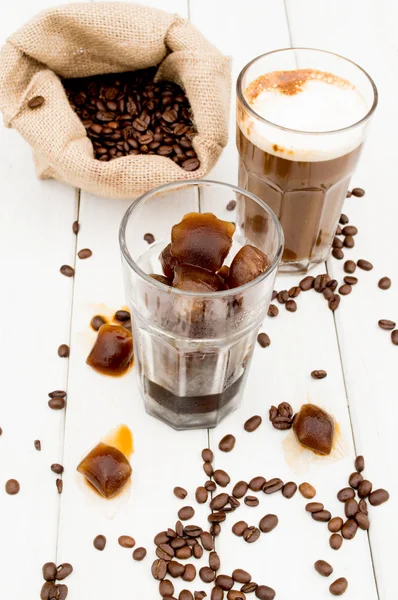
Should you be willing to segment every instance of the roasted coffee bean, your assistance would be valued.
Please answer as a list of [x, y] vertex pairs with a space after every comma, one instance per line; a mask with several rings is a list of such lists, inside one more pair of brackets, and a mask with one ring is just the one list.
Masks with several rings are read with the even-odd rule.
[[282, 304], [286, 303], [289, 299], [289, 294], [287, 290], [283, 290], [279, 292], [277, 296], [277, 299], [280, 304]]
[[57, 567], [57, 571], [56, 578], [59, 581], [63, 580], [69, 576], [73, 571], [73, 566], [69, 563], [62, 563]]
[[55, 473], [60, 475], [61, 474], [64, 472], [64, 467], [61, 465], [57, 463], [55, 463], [51, 465], [51, 471], [53, 471]]
[[81, 249], [77, 254], [80, 259], [86, 259], [92, 256], [92, 251], [89, 249]]
[[59, 410], [64, 408], [65, 406], [65, 399], [63, 398], [52, 398], [48, 401], [48, 405], [51, 409], [55, 410]]
[[368, 480], [363, 480], [359, 485], [357, 491], [359, 498], [366, 498], [371, 493], [372, 489], [372, 483]]
[[347, 260], [344, 264], [344, 271], [347, 273], [351, 274], [355, 272], [356, 268], [356, 264], [355, 262], [351, 260]]
[[192, 552], [193, 556], [197, 559], [200, 559], [203, 555], [203, 550], [202, 546], [198, 543], [195, 543], [192, 547]]
[[227, 575], [221, 574], [216, 577], [215, 581], [216, 585], [220, 587], [221, 589], [225, 591], [229, 591], [233, 586], [234, 585], [234, 581], [232, 577], [231, 577]]
[[[196, 525], [187, 525], [184, 529], [184, 535], [190, 538], [196, 538], [200, 536], [202, 534], [203, 530], [202, 528]], [[189, 540], [187, 540], [187, 543], [193, 545], [195, 541]]]
[[363, 480], [363, 476], [359, 473], [357, 472], [355, 472], [351, 474], [349, 478], [349, 484], [352, 488], [357, 489], [359, 485]]
[[340, 596], [344, 594], [348, 587], [348, 582], [346, 578], [342, 577], [333, 582], [329, 587], [329, 590], [332, 595], [336, 596]]
[[297, 308], [297, 303], [293, 300], [288, 300], [285, 305], [286, 310], [289, 312], [296, 312]]
[[327, 376], [327, 372], [324, 370], [315, 370], [311, 372], [311, 374], [312, 378], [317, 379], [322, 379], [326, 377]]
[[168, 528], [166, 532], [167, 536], [171, 539], [175, 539], [177, 536], [177, 535], [174, 529], [170, 528]]
[[382, 504], [387, 501], [388, 501], [389, 497], [390, 497], [388, 492], [384, 489], [377, 489], [371, 493], [369, 497], [369, 501], [372, 506], [378, 506]]
[[35, 109], [41, 107], [45, 102], [44, 96], [38, 95], [29, 100], [27, 104], [30, 109]]
[[178, 486], [176, 486], [173, 491], [174, 495], [178, 498], [181, 499], [185, 499], [187, 495], [187, 491], [183, 488]]
[[280, 416], [285, 417], [289, 417], [289, 418], [293, 416], [293, 410], [290, 404], [286, 402], [283, 402], [278, 405], [278, 412]]
[[230, 200], [226, 206], [226, 208], [228, 211], [232, 211], [236, 208], [236, 204], [237, 204], [236, 200]]
[[305, 278], [300, 281], [299, 286], [300, 287], [302, 291], [307, 291], [311, 289], [314, 285], [315, 278], [311, 276], [306, 276]]
[[235, 569], [232, 574], [232, 577], [235, 582], [245, 584], [250, 582], [252, 578], [250, 574], [246, 571], [242, 569]]
[[166, 531], [158, 533], [155, 537], [154, 540], [155, 545], [160, 546], [161, 544], [168, 543], [169, 539], [169, 536], [168, 536]]
[[370, 526], [370, 524], [369, 519], [367, 514], [363, 512], [358, 512], [355, 516], [355, 520], [359, 526], [361, 530], [368, 530]]
[[194, 509], [190, 506], [185, 506], [178, 511], [178, 516], [181, 521], [189, 520], [193, 517], [195, 513]]
[[94, 548], [100, 551], [103, 551], [106, 545], [106, 538], [105, 536], [100, 534], [95, 537], [93, 541]]
[[325, 577], [329, 577], [333, 572], [333, 568], [330, 564], [323, 560], [318, 560], [314, 563], [314, 567], [317, 572], [321, 575]]
[[334, 517], [329, 521], [328, 526], [329, 531], [335, 533], [341, 530], [341, 529], [343, 525], [343, 519], [340, 517]]
[[167, 564], [164, 560], [160, 559], [159, 559], [153, 562], [151, 569], [152, 574], [155, 579], [160, 580], [164, 579], [167, 573]]
[[[178, 536], [176, 537], [170, 541], [170, 544], [173, 549], [177, 549], [182, 547], [186, 545], [187, 541], [183, 538]], [[156, 541], [156, 536], [155, 539]]]
[[237, 499], [233, 496], [229, 496], [229, 500], [230, 506], [234, 509], [238, 508], [240, 505], [240, 503], [238, 499]]
[[293, 422], [293, 418], [291, 417], [285, 417], [278, 415], [272, 420], [272, 424], [275, 429], [282, 430], [286, 430], [291, 428]]
[[181, 521], [178, 520], [175, 525], [175, 527], [176, 535], [179, 537], [183, 537], [184, 533], [184, 528]]
[[218, 571], [220, 568], [220, 560], [219, 556], [216, 551], [211, 551], [209, 555], [209, 567], [214, 571]]
[[391, 340], [394, 345], [398, 345], [398, 330], [395, 330], [391, 332]]
[[56, 597], [56, 587], [55, 583], [51, 582], [47, 582], [42, 586], [40, 596], [41, 600], [51, 600]]
[[343, 212], [340, 216], [339, 223], [343, 225], [347, 224], [349, 221], [348, 217]]
[[325, 289], [322, 293], [325, 299], [329, 301], [334, 295], [334, 293], [330, 287], [326, 287]]
[[299, 490], [303, 497], [307, 499], [311, 499], [316, 496], [316, 491], [314, 487], [310, 484], [306, 482], [303, 483], [299, 485]]
[[126, 548], [133, 548], [135, 545], [135, 540], [131, 536], [125, 535], [123, 535], [118, 538], [118, 542], [121, 547]]
[[288, 482], [283, 486], [282, 490], [282, 494], [285, 498], [289, 499], [293, 497], [297, 490], [297, 484], [293, 482]]
[[358, 197], [363, 197], [365, 194], [365, 190], [361, 188], [357, 187], [358, 188], [354, 188], [351, 192], [353, 196]]
[[228, 452], [232, 451], [235, 445], [236, 440], [234, 436], [232, 434], [228, 434], [223, 437], [219, 443], [219, 449], [224, 452]]
[[62, 274], [68, 277], [73, 277], [75, 272], [73, 268], [74, 267], [72, 267], [68, 265], [62, 265], [60, 269], [61, 274]]
[[301, 292], [301, 288], [298, 286], [293, 286], [293, 287], [289, 289], [289, 297], [294, 298], [296, 298]]
[[346, 295], [350, 294], [352, 290], [352, 286], [346, 283], [339, 287], [339, 293], [342, 295]]
[[210, 583], [214, 581], [215, 579], [215, 573], [210, 567], [204, 566], [199, 571], [199, 575], [201, 579], [204, 583]]
[[238, 522], [234, 524], [232, 528], [232, 532], [236, 535], [240, 537], [243, 536], [244, 531], [248, 528], [248, 524], [244, 521], [238, 521]]
[[340, 549], [343, 542], [343, 540], [342, 536], [337, 533], [333, 533], [330, 537], [329, 540], [329, 544], [332, 549], [336, 550]]
[[364, 513], [367, 514], [368, 514], [368, 509], [366, 501], [363, 499], [362, 498], [359, 502], [358, 507], [359, 505], [359, 511]]
[[358, 231], [358, 229], [354, 226], [350, 225], [346, 225], [342, 230], [343, 235], [348, 236], [353, 236], [357, 235]]
[[175, 553], [174, 549], [168, 544], [162, 544], [156, 549], [156, 553], [157, 557], [167, 562], [168, 561], [172, 559], [174, 557]]
[[211, 593], [210, 600], [223, 600], [224, 596], [224, 593], [222, 589], [218, 586], [214, 586], [212, 589]]
[[339, 260], [342, 260], [344, 257], [344, 252], [339, 248], [333, 248], [332, 253], [333, 257]]
[[357, 522], [354, 519], [350, 518], [344, 524], [341, 530], [342, 537], [345, 539], [350, 540], [354, 538], [357, 532], [358, 526]]
[[217, 487], [215, 482], [210, 480], [209, 480], [205, 482], [204, 486], [208, 492], [212, 492], [216, 491]]
[[205, 462], [203, 465], [203, 469], [205, 473], [208, 477], [211, 477], [213, 474], [213, 467], [211, 463], [209, 462]]
[[383, 290], [386, 290], [390, 288], [391, 286], [391, 279], [388, 277], [383, 277], [379, 280], [378, 285], [378, 287]]
[[333, 240], [332, 245], [333, 248], [341, 248], [343, 247], [343, 243], [339, 238], [335, 237]]
[[168, 597], [173, 596], [174, 592], [174, 587], [173, 583], [169, 580], [167, 579], [163, 579], [159, 584], [159, 590], [160, 596], [164, 597]]
[[353, 248], [355, 245], [355, 241], [353, 236], [352, 235], [347, 235], [344, 239], [343, 245], [348, 248]]
[[206, 488], [202, 486], [199, 486], [196, 490], [195, 495], [196, 501], [200, 504], [206, 503], [208, 498], [208, 492]]
[[176, 561], [170, 561], [167, 565], [167, 570], [170, 575], [175, 578], [180, 577], [182, 576], [185, 570], [185, 566], [182, 564]]
[[212, 462], [214, 458], [214, 455], [211, 449], [207, 448], [206, 448], [202, 450], [201, 456], [204, 462]]
[[220, 512], [215, 512], [209, 515], [208, 517], [208, 521], [211, 523], [220, 523], [225, 521], [226, 517], [226, 513], [222, 511], [218, 511]]
[[63, 490], [63, 481], [60, 479], [56, 479], [56, 485], [58, 493], [61, 494]]
[[[206, 592], [202, 591], [195, 591], [194, 594], [194, 600], [202, 600], [207, 596]], [[174, 599], [169, 599], [172, 600]]]
[[350, 487], [348, 487], [341, 489], [337, 494], [337, 498], [342, 502], [346, 502], [347, 500], [351, 498], [355, 498], [355, 494], [354, 490]]
[[279, 312], [279, 310], [277, 306], [273, 304], [270, 304], [268, 311], [268, 313], [267, 313], [269, 317], [274, 317], [278, 316]]
[[283, 487], [284, 483], [281, 479], [277, 478], [273, 478], [265, 483], [263, 487], [263, 492], [266, 494], [270, 494], [274, 493], [278, 491]]
[[248, 489], [248, 485], [247, 483], [243, 481], [238, 481], [240, 482], [236, 483], [232, 491], [232, 493], [234, 497], [239, 499], [243, 497], [246, 493]]
[[272, 514], [267, 514], [260, 520], [259, 525], [260, 530], [264, 533], [267, 533], [273, 530], [278, 524], [278, 518], [276, 515]]
[[271, 300], [273, 301], [277, 296], [278, 292], [275, 290], [273, 290], [272, 295], [272, 296]]
[[80, 227], [79, 223], [78, 221], [74, 221], [72, 225], [72, 230], [75, 235], [77, 235], [79, 231]]
[[46, 581], [55, 581], [57, 574], [57, 567], [55, 563], [53, 562], [48, 562], [43, 565], [42, 570], [43, 579]]
[[337, 280], [333, 279], [328, 283], [327, 287], [331, 289], [333, 291], [335, 291], [338, 285], [338, 284]]
[[19, 493], [20, 489], [20, 485], [18, 481], [14, 479], [10, 479], [6, 482], [5, 486], [5, 490], [8, 495], [15, 495]]
[[367, 271], [369, 271], [373, 269], [373, 264], [368, 261], [363, 259], [359, 259], [357, 262], [357, 266], [361, 269]]
[[274, 599], [276, 594], [274, 590], [268, 586], [264, 585], [261, 585], [256, 588], [255, 593], [256, 597], [260, 600], [272, 600]]
[[34, 442], [34, 446], [37, 451], [41, 451], [41, 441], [39, 440], [35, 440]]
[[254, 582], [249, 582], [251, 583], [245, 584], [241, 587], [241, 591], [244, 593], [251, 593], [255, 592], [258, 586], [258, 584]]
[[248, 485], [249, 489], [253, 491], [260, 491], [263, 487], [263, 486], [266, 482], [265, 478], [261, 476], [257, 476], [257, 477], [252, 478]]
[[262, 418], [258, 415], [254, 415], [248, 419], [247, 420], [244, 425], [244, 429], [248, 432], [253, 432], [260, 426], [262, 422]]
[[311, 502], [307, 504], [305, 508], [306, 511], [311, 513], [316, 512], [323, 511], [324, 507], [324, 506], [322, 503], [318, 502]]
[[334, 294], [334, 296], [330, 299], [328, 303], [329, 309], [333, 311], [337, 310], [338, 307], [340, 303], [340, 297], [338, 294]]
[[245, 600], [245, 595], [243, 592], [235, 590], [229, 590], [227, 594], [227, 600]]
[[70, 351], [69, 346], [66, 344], [61, 344], [58, 349], [58, 355], [61, 357], [69, 357]]
[[91, 327], [96, 331], [98, 331], [101, 326], [106, 323], [105, 319], [100, 315], [97, 315], [93, 316], [90, 322]]
[[187, 582], [192, 582], [196, 577], [196, 569], [194, 565], [192, 564], [187, 564], [186, 566], [185, 564], [185, 569], [183, 575], [182, 574], [182, 579]]
[[51, 392], [47, 395], [51, 398], [65, 398], [67, 394], [65, 391], [61, 390], [56, 390]]
[[[352, 276], [345, 276], [344, 278], [344, 282], [350, 286], [355, 285], [358, 283], [358, 279], [356, 277]], [[345, 293], [341, 291], [341, 287], [340, 289], [340, 293], [344, 294]]]
[[345, 503], [344, 509], [345, 513], [345, 515], [348, 519], [354, 517], [359, 510], [358, 504], [356, 500], [354, 499], [348, 499]]
[[320, 510], [322, 511], [311, 513], [311, 517], [316, 521], [322, 522], [326, 522], [330, 521], [331, 517], [331, 513], [329, 511], [325, 510]]
[[244, 502], [247, 506], [251, 507], [255, 507], [259, 505], [259, 500], [257, 497], [253, 496], [246, 496], [244, 500]]
[[210, 533], [205, 531], [203, 531], [200, 535], [201, 544], [205, 550], [210, 551], [214, 549], [214, 541]]
[[217, 484], [222, 487], [226, 487], [230, 482], [230, 477], [224, 470], [218, 469], [214, 471], [213, 476], [214, 479]]
[[327, 274], [320, 274], [315, 278], [314, 285], [314, 289], [319, 293], [320, 293], [326, 288], [328, 283], [331, 281], [331, 277]]
[[252, 526], [250, 526], [244, 531], [243, 535], [243, 539], [248, 543], [252, 543], [256, 541], [260, 536], [261, 534], [260, 530], [256, 527]]
[[226, 493], [220, 493], [211, 500], [210, 505], [209, 505], [212, 510], [219, 510], [223, 508], [228, 504], [229, 500], [229, 495]]
[[268, 347], [271, 343], [271, 341], [269, 337], [266, 333], [260, 333], [259, 335], [258, 333], [257, 340], [258, 342], [261, 347], [264, 348]]
[[145, 233], [143, 237], [144, 241], [145, 241], [149, 244], [150, 244], [154, 243], [155, 239], [155, 238], [152, 233]]

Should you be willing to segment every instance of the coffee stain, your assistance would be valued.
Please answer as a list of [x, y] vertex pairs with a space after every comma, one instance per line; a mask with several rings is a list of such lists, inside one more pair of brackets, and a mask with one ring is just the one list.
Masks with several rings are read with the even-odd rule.
[[109, 432], [101, 441], [107, 444], [116, 448], [121, 452], [128, 458], [134, 453], [134, 444], [133, 435], [129, 427], [124, 424], [120, 424], [114, 429]]

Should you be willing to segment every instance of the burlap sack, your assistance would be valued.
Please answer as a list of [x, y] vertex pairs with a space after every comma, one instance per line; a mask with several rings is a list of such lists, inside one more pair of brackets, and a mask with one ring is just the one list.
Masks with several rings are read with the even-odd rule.
[[[125, 3], [104, 3], [97, 2], [65, 5], [41, 13], [10, 37], [0, 53], [0, 108], [4, 114], [5, 125], [16, 129], [32, 145], [38, 176], [42, 178], [54, 178], [98, 195], [114, 198], [133, 198], [152, 188], [170, 181], [202, 178], [213, 167], [227, 141], [227, 129], [230, 95], [230, 60], [222, 55], [186, 20], [159, 10]], [[166, 157], [141, 155], [121, 157], [106, 163], [94, 159], [92, 145], [86, 135], [85, 128], [70, 106], [59, 78], [89, 76], [94, 74], [129, 71], [159, 65], [157, 78], [176, 82], [186, 91], [192, 107], [194, 121], [198, 132], [192, 143], [200, 161], [200, 168], [193, 172], [187, 172]], [[27, 108], [27, 101], [37, 95], [45, 97], [45, 105], [35, 110]]]

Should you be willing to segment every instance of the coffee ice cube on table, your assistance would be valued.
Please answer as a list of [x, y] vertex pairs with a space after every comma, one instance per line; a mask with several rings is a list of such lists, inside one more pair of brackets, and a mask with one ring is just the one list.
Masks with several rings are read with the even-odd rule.
[[104, 324], [99, 329], [95, 343], [86, 361], [87, 364], [97, 371], [103, 374], [117, 376], [124, 374], [130, 366], [133, 358], [133, 340], [131, 332], [122, 326], [108, 324]]
[[293, 425], [293, 429], [299, 442], [307, 448], [318, 454], [325, 455], [329, 455], [333, 447], [334, 433], [334, 420], [328, 413], [316, 405], [310, 404], [304, 404], [294, 418]]
[[82, 460], [77, 469], [102, 496], [107, 499], [112, 498], [120, 492], [131, 476], [132, 470], [130, 464], [125, 455], [116, 448], [107, 444], [101, 442], [91, 450], [89, 454]]

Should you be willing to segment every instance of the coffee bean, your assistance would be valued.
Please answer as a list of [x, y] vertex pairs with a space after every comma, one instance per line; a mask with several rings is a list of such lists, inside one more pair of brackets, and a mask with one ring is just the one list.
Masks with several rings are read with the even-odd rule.
[[272, 514], [267, 514], [260, 520], [259, 525], [260, 530], [264, 533], [267, 533], [273, 530], [278, 524], [278, 518], [276, 515]]
[[361, 269], [367, 271], [369, 271], [373, 269], [373, 264], [368, 261], [363, 259], [359, 259], [357, 262], [357, 266]]
[[[358, 279], [356, 277], [352, 276], [345, 276], [344, 279], [345, 283], [349, 285], [350, 286], [355, 285], [358, 283]], [[341, 291], [341, 287], [340, 289], [340, 293], [344, 294], [345, 293]]]
[[359, 510], [358, 504], [356, 500], [354, 499], [348, 499], [345, 503], [344, 509], [345, 513], [345, 514], [348, 519], [354, 517]]
[[212, 510], [219, 510], [226, 506], [228, 504], [229, 500], [229, 495], [226, 493], [220, 493], [211, 500], [210, 505], [209, 505]]
[[378, 506], [389, 500], [390, 494], [384, 489], [377, 489], [371, 493], [369, 497], [369, 501], [372, 506]]
[[186, 170], [187, 171], [192, 171], [197, 170], [200, 164], [198, 159], [194, 158], [189, 158], [191, 159], [186, 160], [181, 164], [182, 168]]
[[333, 298], [334, 294], [332, 290], [328, 287], [322, 292], [322, 293], [325, 299], [328, 301], [332, 298]]
[[335, 291], [338, 285], [338, 284], [337, 280], [333, 279], [328, 283], [327, 287], [331, 289], [333, 291]]
[[257, 497], [253, 496], [246, 496], [244, 500], [244, 502], [247, 506], [251, 507], [255, 507], [259, 505], [259, 500]]
[[151, 233], [145, 233], [143, 237], [144, 241], [145, 241], [149, 244], [150, 244], [154, 243], [155, 239], [154, 235]]
[[269, 317], [274, 317], [278, 316], [279, 312], [279, 310], [277, 306], [273, 304], [270, 304], [268, 311], [268, 313], [267, 313]]
[[351, 193], [352, 193], [353, 196], [358, 197], [363, 197], [365, 194], [365, 190], [361, 188], [357, 187], [358, 188], [354, 188]]
[[175, 553], [173, 548], [168, 544], [162, 544], [156, 549], [156, 553], [157, 557], [165, 561], [169, 561], [174, 557]]
[[57, 478], [56, 481], [56, 487], [59, 494], [61, 494], [63, 490], [63, 481], [61, 479]]
[[62, 563], [57, 567], [57, 571], [56, 578], [58, 581], [63, 580], [69, 576], [73, 571], [73, 566], [69, 563]]
[[154, 578], [158, 580], [162, 580], [166, 576], [167, 570], [167, 564], [164, 560], [160, 559], [153, 561], [153, 563], [151, 569], [152, 574]]
[[221, 525], [218, 523], [213, 523], [210, 528], [210, 532], [213, 537], [217, 537], [221, 532]]
[[53, 398], [48, 401], [48, 405], [51, 409], [55, 410], [59, 410], [64, 408], [65, 406], [65, 400], [62, 398]]
[[255, 592], [258, 586], [258, 584], [254, 582], [249, 582], [251, 583], [245, 584], [241, 587], [241, 591], [244, 593], [250, 593]]
[[255, 415], [246, 420], [245, 424], [244, 422], [244, 427], [245, 431], [249, 432], [253, 432], [260, 426], [262, 422], [262, 418], [258, 415]]
[[352, 286], [346, 283], [341, 286], [340, 285], [339, 292], [342, 295], [346, 295], [350, 294], [352, 290]]
[[208, 498], [208, 492], [206, 488], [202, 486], [199, 486], [196, 490], [195, 495], [196, 501], [200, 504], [206, 503]]
[[79, 231], [80, 227], [79, 223], [78, 221], [74, 221], [72, 225], [72, 230], [75, 235], [77, 235]]
[[289, 289], [289, 297], [294, 298], [296, 298], [301, 292], [301, 288], [298, 286], [293, 286], [293, 287]]
[[242, 591], [233, 590], [229, 590], [227, 594], [227, 600], [245, 600], [246, 596], [245, 595]]
[[234, 497], [239, 499], [243, 497], [246, 493], [248, 489], [248, 485], [245, 481], [240, 481], [235, 484], [235, 485], [232, 491], [232, 493]]
[[248, 524], [244, 521], [239, 521], [233, 525], [232, 530], [233, 533], [238, 536], [241, 537], [246, 529], [248, 528]]
[[266, 482], [265, 478], [261, 476], [257, 476], [257, 477], [252, 478], [248, 485], [249, 489], [257, 492], [261, 490], [263, 486]]
[[322, 379], [326, 377], [327, 376], [327, 372], [324, 370], [315, 370], [311, 372], [311, 374], [312, 378], [317, 379]]
[[352, 488], [357, 489], [359, 485], [363, 480], [363, 476], [359, 473], [357, 472], [355, 472], [351, 474], [349, 478], [349, 484]]
[[307, 499], [311, 499], [316, 496], [316, 491], [314, 487], [310, 484], [306, 482], [303, 483], [299, 485], [299, 490], [303, 497]]
[[56, 591], [57, 593], [56, 585], [52, 582], [47, 582], [42, 586], [40, 596], [41, 600], [49, 600], [55, 598], [56, 598]]
[[289, 499], [293, 497], [297, 490], [297, 484], [293, 482], [288, 482], [283, 486], [282, 490], [282, 494], [285, 498]]
[[181, 499], [185, 499], [187, 495], [187, 491], [183, 488], [178, 486], [176, 486], [173, 491], [174, 495], [178, 498]]
[[135, 545], [135, 540], [131, 536], [125, 535], [123, 535], [118, 538], [118, 542], [121, 547], [126, 548], [133, 548]]
[[354, 226], [350, 225], [346, 225], [343, 229], [342, 231], [343, 235], [348, 236], [353, 236], [357, 235], [358, 231], [358, 229]]
[[75, 272], [73, 268], [74, 267], [72, 267], [68, 265], [62, 265], [60, 269], [61, 274], [68, 277], [73, 277]]
[[357, 532], [358, 526], [357, 522], [354, 519], [350, 518], [344, 524], [341, 530], [342, 537], [345, 539], [350, 540], [354, 538]]
[[329, 300], [328, 304], [329, 308], [329, 309], [333, 311], [337, 310], [338, 307], [340, 303], [340, 296], [336, 294]]
[[117, 310], [113, 318], [116, 321], [123, 323], [127, 321], [131, 318], [130, 312], [126, 310]]
[[35, 440], [34, 442], [34, 446], [37, 451], [41, 451], [41, 441], [39, 440]]
[[311, 513], [316, 512], [323, 511], [324, 507], [325, 506], [321, 503], [317, 502], [310, 502], [309, 504], [308, 502], [305, 508], [306, 511]]
[[202, 558], [203, 554], [203, 550], [202, 546], [198, 543], [195, 543], [192, 547], [192, 553], [195, 558], [198, 559]]
[[37, 95], [29, 100], [27, 104], [30, 109], [35, 109], [40, 107], [44, 104], [45, 100], [43, 96], [39, 95]]
[[204, 583], [210, 583], [214, 581], [215, 579], [215, 573], [210, 567], [204, 566], [199, 571], [199, 575], [201, 579]]
[[220, 587], [216, 585], [216, 586], [213, 587], [211, 593], [210, 600], [223, 600], [224, 596], [224, 592], [221, 587]]
[[332, 244], [332, 248], [343, 248], [343, 243], [339, 238], [335, 237], [333, 240]]
[[204, 486], [208, 492], [214, 492], [217, 488], [217, 487], [214, 481], [209, 480], [205, 482]]
[[169, 538], [166, 531], [164, 531], [157, 534], [154, 539], [154, 543], [156, 546], [160, 546], [161, 544], [168, 543], [169, 539]]
[[341, 530], [341, 529], [343, 525], [343, 519], [339, 517], [333, 517], [329, 522], [328, 524], [328, 528], [330, 532], [336, 533]]
[[221, 589], [225, 591], [229, 591], [233, 586], [234, 585], [234, 581], [232, 577], [231, 577], [227, 575], [221, 574], [216, 577], [215, 581], [216, 585], [220, 587]]
[[57, 463], [55, 463], [51, 465], [51, 471], [52, 471], [57, 474], [62, 474], [64, 471], [64, 467], [61, 465]]
[[343, 540], [342, 536], [337, 533], [333, 533], [330, 537], [329, 540], [329, 544], [332, 549], [336, 550], [340, 549], [343, 542]]
[[183, 537], [184, 533], [184, 528], [181, 521], [178, 520], [175, 525], [175, 527], [176, 535], [179, 537]]
[[367, 514], [363, 512], [358, 512], [355, 516], [355, 520], [360, 528], [360, 529], [364, 530], [368, 530], [370, 526], [370, 522]]
[[269, 337], [266, 333], [260, 333], [259, 335], [258, 333], [257, 340], [258, 342], [261, 347], [264, 348], [268, 347], [270, 345], [271, 341]]
[[20, 485], [18, 481], [14, 479], [11, 479], [6, 482], [5, 486], [5, 490], [7, 494], [11, 495], [15, 495], [19, 493], [20, 489]]
[[273, 478], [265, 483], [263, 487], [263, 492], [268, 495], [276, 492], [282, 489], [284, 484], [284, 483], [281, 479], [277, 478]]
[[396, 328], [395, 330], [391, 332], [391, 340], [394, 345], [398, 345], [398, 331]]
[[192, 582], [196, 577], [196, 569], [194, 565], [192, 564], [187, 564], [186, 566], [185, 564], [185, 569], [183, 575], [182, 574], [182, 579], [187, 582]]
[[344, 246], [348, 248], [353, 248], [355, 245], [355, 241], [353, 236], [351, 235], [347, 235], [344, 239]]
[[235, 569], [232, 574], [232, 578], [235, 582], [244, 584], [250, 582], [252, 578], [250, 574], [246, 571], [242, 569]]
[[339, 248], [333, 248], [332, 253], [333, 257], [339, 260], [342, 260], [344, 257], [344, 252]]
[[383, 277], [379, 280], [378, 285], [378, 287], [383, 290], [386, 290], [390, 288], [391, 286], [391, 279], [388, 277]]
[[337, 494], [337, 498], [342, 502], [346, 502], [348, 499], [355, 498], [355, 494], [354, 490], [350, 487], [348, 487], [341, 489]]
[[259, 538], [261, 534], [260, 530], [256, 527], [252, 526], [250, 526], [244, 531], [243, 535], [243, 539], [248, 543], [252, 543], [255, 542]]
[[223, 437], [219, 443], [219, 449], [224, 452], [228, 452], [232, 451], [235, 445], [236, 440], [234, 436], [232, 434], [228, 434]]
[[305, 278], [300, 281], [299, 286], [300, 287], [302, 291], [307, 291], [311, 289], [314, 285], [315, 278], [311, 276], [306, 276]]
[[185, 506], [178, 511], [178, 517], [181, 521], [185, 521], [190, 519], [194, 516], [195, 512], [193, 508], [190, 506]]
[[167, 579], [163, 579], [159, 584], [159, 592], [162, 597], [166, 597], [173, 596], [174, 592], [174, 587], [173, 583], [169, 580]]
[[170, 561], [167, 565], [167, 569], [171, 576], [175, 578], [180, 577], [182, 576], [185, 571], [185, 566], [180, 563], [176, 561]]
[[329, 587], [329, 590], [332, 595], [336, 596], [340, 596], [344, 594], [348, 587], [348, 582], [346, 578], [342, 577], [333, 582]]
[[368, 509], [366, 501], [363, 499], [362, 498], [359, 502], [358, 507], [359, 505], [359, 511], [364, 513], [367, 514], [368, 514]]
[[77, 254], [80, 259], [86, 259], [92, 256], [92, 252], [90, 249], [86, 248], [79, 251]]
[[55, 581], [57, 574], [57, 567], [55, 563], [53, 562], [48, 562], [43, 565], [42, 570], [43, 579], [48, 582], [51, 581]]
[[355, 272], [356, 268], [356, 264], [355, 262], [351, 260], [347, 260], [344, 264], [344, 271], [347, 273], [351, 274]]
[[327, 274], [320, 274], [315, 278], [314, 285], [314, 289], [319, 293], [320, 293], [326, 288], [328, 284], [331, 280], [331, 277]]
[[66, 344], [61, 344], [58, 349], [58, 355], [61, 357], [69, 357], [70, 351], [69, 346]]
[[361, 498], [365, 498], [371, 493], [372, 489], [372, 483], [368, 480], [364, 480], [359, 484], [357, 492], [360, 499]]
[[288, 300], [285, 305], [286, 310], [289, 312], [296, 312], [297, 308], [297, 303], [293, 300]]
[[330, 564], [323, 560], [318, 560], [314, 563], [314, 567], [317, 572], [321, 575], [325, 577], [329, 577], [333, 572], [333, 568]]
[[[178, 536], [176, 537], [170, 541], [170, 544], [173, 549], [178, 549], [185, 546], [187, 542], [186, 541], [184, 538]], [[156, 536], [155, 538], [155, 544], [156, 542]]]
[[278, 293], [277, 298], [278, 302], [282, 304], [286, 303], [289, 299], [289, 294], [287, 290], [283, 290]]
[[226, 513], [222, 511], [218, 511], [220, 512], [215, 512], [209, 515], [208, 517], [208, 521], [211, 523], [220, 523], [225, 521], [226, 517]]
[[218, 571], [220, 568], [220, 560], [219, 556], [215, 551], [211, 551], [209, 555], [209, 565], [210, 569], [214, 571]]
[[329, 511], [325, 510], [321, 510], [321, 511], [311, 513], [311, 517], [316, 521], [321, 522], [326, 522], [330, 521], [331, 517], [331, 513]]
[[[202, 591], [195, 591], [194, 594], [194, 599], [197, 600], [202, 600], [207, 596], [206, 592]], [[174, 599], [169, 599], [172, 600]], [[168, 598], [167, 600], [169, 600]]]
[[203, 469], [205, 473], [208, 477], [211, 477], [213, 474], [213, 467], [211, 463], [207, 462], [206, 461], [203, 465]]
[[349, 221], [348, 217], [343, 212], [340, 216], [339, 223], [343, 225], [347, 224]]
[[105, 319], [100, 315], [97, 315], [93, 316], [90, 322], [91, 327], [96, 331], [98, 331], [101, 326], [106, 323]]
[[275, 597], [275, 591], [271, 588], [265, 585], [261, 585], [256, 588], [255, 593], [256, 597], [260, 600], [273, 600]]
[[226, 487], [230, 482], [230, 478], [228, 474], [224, 471], [220, 469], [214, 470], [213, 477], [216, 483], [222, 487]]
[[214, 549], [214, 541], [210, 533], [205, 531], [201, 532], [200, 537], [203, 548], [207, 550], [208, 551], [210, 551]]
[[106, 537], [103, 535], [100, 534], [96, 536], [93, 541], [94, 548], [100, 551], [103, 551], [106, 545]]
[[207, 448], [206, 448], [202, 450], [201, 456], [204, 462], [212, 462], [214, 458], [214, 455], [211, 449]]
[[236, 200], [230, 200], [226, 206], [226, 209], [229, 211], [233, 211], [236, 207], [237, 203]]

